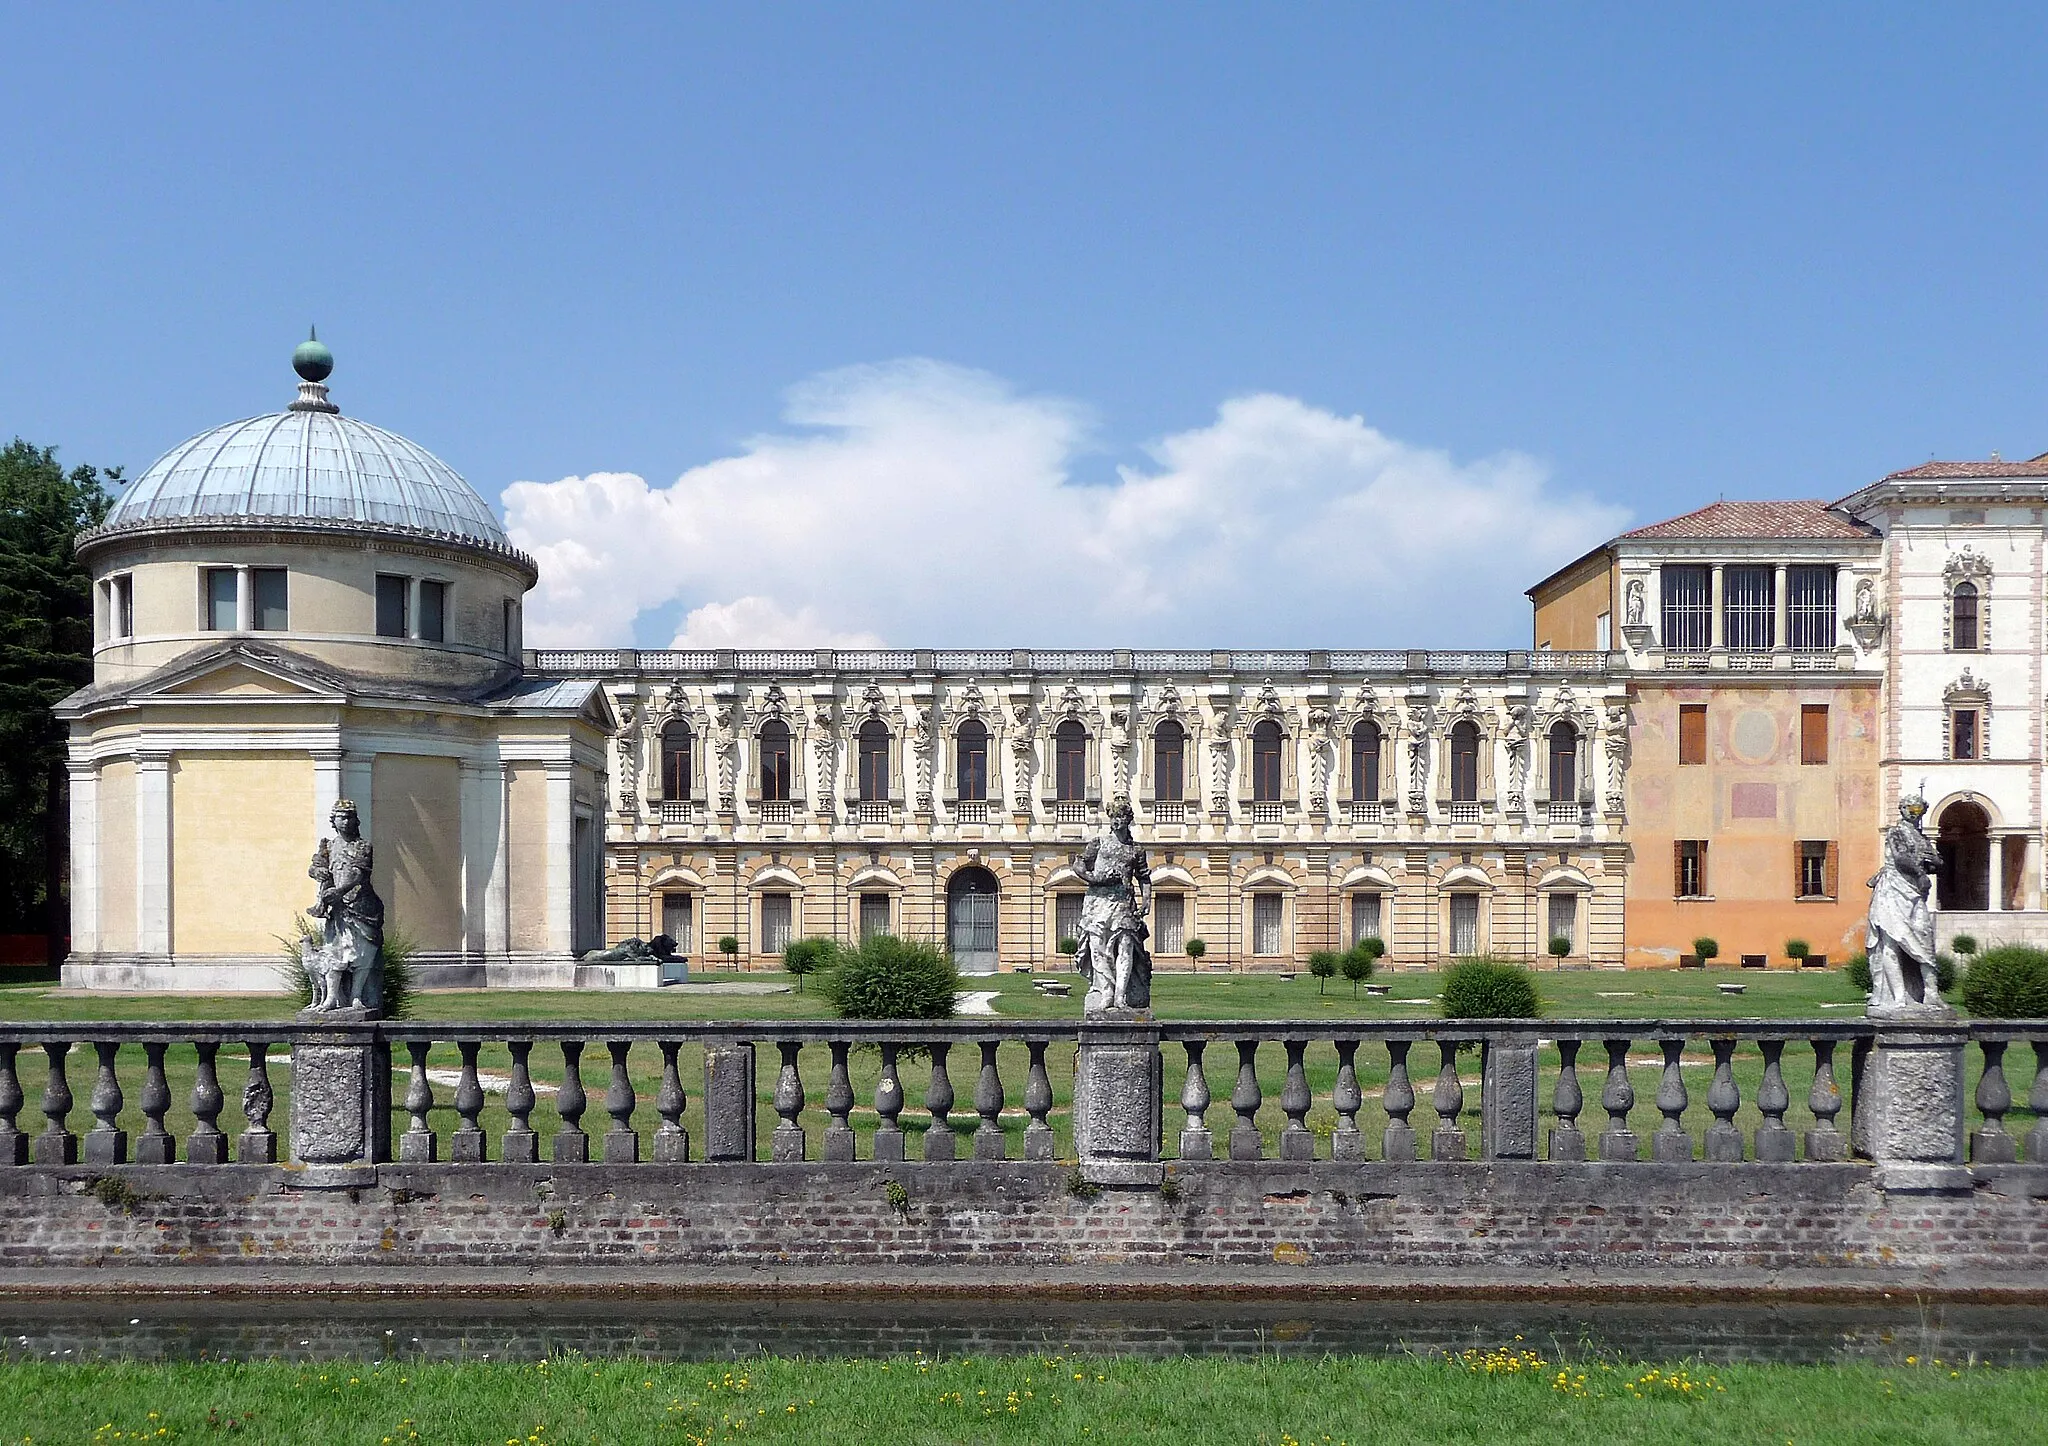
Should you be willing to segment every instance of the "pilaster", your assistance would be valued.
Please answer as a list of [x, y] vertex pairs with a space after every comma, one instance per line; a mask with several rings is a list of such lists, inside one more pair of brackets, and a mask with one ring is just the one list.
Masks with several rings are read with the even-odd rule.
[[89, 759], [74, 757], [68, 761], [70, 826], [70, 885], [72, 950], [83, 955], [98, 952], [99, 888], [97, 821], [97, 765]]
[[172, 936], [171, 821], [170, 758], [169, 750], [138, 750], [135, 756], [136, 851], [134, 881], [136, 917], [136, 952], [169, 956]]

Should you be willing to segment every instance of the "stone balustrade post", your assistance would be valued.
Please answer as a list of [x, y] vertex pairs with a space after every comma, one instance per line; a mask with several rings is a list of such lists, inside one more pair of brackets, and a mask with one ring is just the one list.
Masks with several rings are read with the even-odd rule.
[[755, 1128], [756, 1070], [754, 1043], [711, 1044], [704, 1048], [705, 1158], [712, 1162], [756, 1161], [757, 1155]]
[[1875, 1165], [1875, 1183], [1885, 1191], [1968, 1191], [1973, 1184], [1966, 1162], [1964, 1072], [1968, 1027], [1958, 1023], [1931, 1020], [1894, 1023], [1882, 1022], [1855, 1093], [1855, 1130]]
[[367, 1024], [302, 1026], [291, 1035], [290, 1159], [303, 1167], [296, 1182], [304, 1188], [355, 1188], [375, 1184], [375, 1163], [390, 1156], [390, 1049]]
[[1490, 1039], [1483, 1046], [1482, 1077], [1481, 1158], [1531, 1160], [1536, 1159], [1539, 1135], [1537, 1090], [1538, 1086], [1537, 1046], [1535, 1035]]
[[1147, 1011], [1104, 1011], [1082, 1023], [1077, 1050], [1073, 1096], [1075, 1141], [1083, 1177], [1090, 1182], [1103, 1185], [1158, 1185], [1165, 1175], [1158, 1154], [1163, 1125], [1161, 1031]]

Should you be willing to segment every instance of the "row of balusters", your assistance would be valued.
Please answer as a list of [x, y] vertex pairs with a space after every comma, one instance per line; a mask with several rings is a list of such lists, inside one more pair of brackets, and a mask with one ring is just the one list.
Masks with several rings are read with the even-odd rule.
[[[68, 1079], [69, 1043], [45, 1043], [44, 1130], [31, 1137], [16, 1124], [25, 1101], [16, 1070], [19, 1044], [0, 1041], [0, 1164], [74, 1164], [104, 1164], [126, 1163], [129, 1139], [118, 1121], [126, 1102], [116, 1063], [122, 1040], [89, 1040], [99, 1066], [88, 1105], [97, 1123], [81, 1140], [66, 1123], [75, 1103]], [[1743, 1101], [1732, 1070], [1737, 1038], [1708, 1038], [1715, 1068], [1705, 1101], [1714, 1118], [1703, 1143], [1708, 1161], [1791, 1161], [1800, 1156], [1796, 1134], [1784, 1123], [1791, 1097], [1782, 1075], [1783, 1040], [1757, 1040], [1765, 1065], [1754, 1103], [1762, 1118], [1752, 1141], [1734, 1121]], [[1590, 1152], [1579, 1122], [1586, 1105], [1578, 1068], [1584, 1041], [1561, 1039], [1547, 1154], [1553, 1160], [1639, 1160], [1641, 1141], [1628, 1122], [1638, 1100], [1628, 1063], [1631, 1037], [1601, 1039], [1607, 1062], [1599, 1103], [1609, 1119]], [[999, 1120], [1006, 1101], [996, 1040], [983, 1040], [973, 1103], [980, 1120], [969, 1132], [954, 1129], [949, 1044], [921, 1046], [930, 1063], [922, 1153], [925, 1160], [958, 1159], [960, 1133], [971, 1133], [974, 1158], [1003, 1159], [1009, 1142]], [[1975, 1102], [1984, 1122], [1971, 1136], [1971, 1158], [1984, 1163], [2013, 1162], [2019, 1145], [2003, 1124], [2014, 1100], [2004, 1069], [2007, 1042], [1986, 1040]], [[1653, 1103], [1665, 1119], [1650, 1137], [1654, 1161], [1693, 1160], [1694, 1138], [1682, 1120], [1692, 1100], [1682, 1073], [1685, 1039], [1661, 1039], [1662, 1067]], [[628, 1069], [632, 1040], [612, 1039], [600, 1158], [609, 1164], [639, 1161], [638, 1098]], [[1467, 1157], [1466, 1091], [1456, 1063], [1463, 1041], [1444, 1038], [1429, 1102], [1436, 1116], [1426, 1158], [1455, 1161]], [[1836, 1039], [1810, 1041], [1814, 1060], [1804, 1158], [1841, 1161], [1848, 1151], [1836, 1121], [1844, 1101], [1835, 1077]], [[226, 1164], [231, 1148], [217, 1121], [226, 1101], [218, 1076], [218, 1043], [200, 1041], [191, 1105], [195, 1123], [185, 1151], [189, 1164]], [[564, 1039], [550, 1158], [558, 1164], [591, 1160], [582, 1069], [585, 1042]], [[1410, 1116], [1418, 1101], [1409, 1064], [1413, 1041], [1390, 1040], [1380, 1158], [1399, 1162], [1424, 1158]], [[499, 1159], [515, 1164], [539, 1161], [530, 1041], [513, 1040]], [[410, 1122], [394, 1144], [402, 1163], [438, 1160], [440, 1142], [429, 1117], [437, 1104], [427, 1066], [431, 1040], [404, 1040], [411, 1072], [401, 1104]], [[789, 1163], [812, 1157], [802, 1116], [808, 1102], [798, 1063], [803, 1041], [781, 1040], [770, 1158]], [[266, 1042], [248, 1042], [242, 1130], [232, 1152], [241, 1164], [277, 1161]], [[1232, 1160], [1262, 1159], [1265, 1143], [1256, 1119], [1266, 1099], [1256, 1068], [1261, 1038], [1232, 1040], [1238, 1061], [1225, 1154]], [[164, 1122], [171, 1102], [164, 1066], [167, 1043], [144, 1042], [145, 1080], [138, 1101], [146, 1126], [135, 1142], [135, 1163], [172, 1164], [179, 1148]], [[486, 1098], [476, 1066], [482, 1041], [462, 1040], [449, 1159], [464, 1164], [491, 1158], [480, 1117]], [[652, 1147], [656, 1162], [687, 1162], [692, 1152], [682, 1118], [688, 1103], [677, 1059], [683, 1040], [657, 1040], [663, 1061]], [[1283, 1160], [1315, 1159], [1305, 1040], [1287, 1039], [1279, 1152]], [[1205, 1040], [1187, 1040], [1179, 1153], [1182, 1159], [1215, 1159]], [[827, 1041], [831, 1056], [820, 1157], [830, 1162], [856, 1158], [848, 1041]], [[1330, 1158], [1357, 1160], [1367, 1156], [1357, 1116], [1365, 1100], [1355, 1072], [1359, 1039], [1339, 1039]], [[882, 1044], [871, 1158], [893, 1162], [906, 1158], [898, 1045]], [[1052, 1091], [1045, 1063], [1046, 1041], [1028, 1041], [1024, 1159], [1053, 1159]], [[2048, 1157], [2048, 1039], [2031, 1041], [2037, 1066], [2028, 1105], [2038, 1120], [2028, 1139], [2027, 1159]], [[710, 1129], [706, 1159], [754, 1159], [750, 1131]], [[740, 1097], [751, 1098], [752, 1052], [728, 1051]]]

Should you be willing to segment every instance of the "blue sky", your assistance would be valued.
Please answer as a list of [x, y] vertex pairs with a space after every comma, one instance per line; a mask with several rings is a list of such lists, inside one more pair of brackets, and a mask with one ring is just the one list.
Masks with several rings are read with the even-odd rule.
[[[133, 471], [191, 431], [288, 400], [287, 352], [315, 318], [337, 353], [336, 401], [437, 451], [493, 498], [512, 482], [511, 522], [550, 572], [534, 611], [542, 633], [567, 641], [871, 639], [902, 643], [1512, 643], [1527, 636], [1519, 589], [1610, 529], [1730, 496], [1834, 495], [1926, 458], [2048, 450], [2042, 346], [2044, 114], [2029, 75], [2048, 28], [2040, 7], [877, 7], [8, 9], [0, 18], [10, 82], [0, 93], [0, 430]], [[895, 527], [842, 526], [867, 508]]]

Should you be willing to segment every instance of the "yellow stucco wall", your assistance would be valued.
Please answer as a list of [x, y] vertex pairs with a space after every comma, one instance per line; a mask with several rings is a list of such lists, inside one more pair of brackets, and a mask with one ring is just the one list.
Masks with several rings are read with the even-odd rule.
[[181, 955], [275, 953], [295, 914], [312, 900], [306, 869], [315, 844], [312, 759], [302, 755], [234, 752], [176, 755], [171, 764], [173, 951]]
[[136, 948], [135, 877], [135, 770], [131, 761], [119, 760], [105, 763], [98, 772], [96, 836], [99, 948], [106, 953], [125, 953]]
[[[1878, 841], [1878, 689], [1874, 684], [1797, 687], [1754, 685], [1634, 686], [1628, 813], [1634, 857], [1626, 915], [1628, 964], [1671, 967], [1701, 934], [1717, 939], [1720, 965], [1736, 965], [1744, 954], [1765, 956], [1774, 968], [1788, 965], [1785, 942], [1799, 938], [1835, 963], [1859, 949], [1868, 896], [1863, 883], [1876, 869]], [[1797, 849], [1801, 839], [1837, 843], [1836, 897], [1826, 901], [1797, 899]], [[1674, 899], [1674, 842], [1689, 839], [1708, 841], [1707, 900]], [[1805, 703], [1830, 706], [1829, 760], [1815, 766], [1800, 763], [1800, 711]], [[1707, 761], [1699, 765], [1678, 765], [1679, 707], [1703, 703], [1707, 709]]]
[[[1610, 557], [1602, 552], [1547, 583], [1535, 592], [1534, 647], [1561, 650], [1591, 650], [1600, 646], [1596, 619], [1605, 612], [1612, 621], [1615, 577]], [[1611, 628], [1609, 646], [1613, 646]]]
[[461, 948], [463, 878], [460, 825], [460, 768], [452, 758], [379, 753], [373, 763], [373, 881], [384, 902], [388, 921], [420, 950], [451, 950]]
[[508, 871], [510, 894], [510, 948], [514, 951], [537, 951], [547, 949], [546, 908], [547, 869], [551, 852], [547, 836], [546, 773], [541, 765], [519, 765], [510, 770], [508, 793]]

